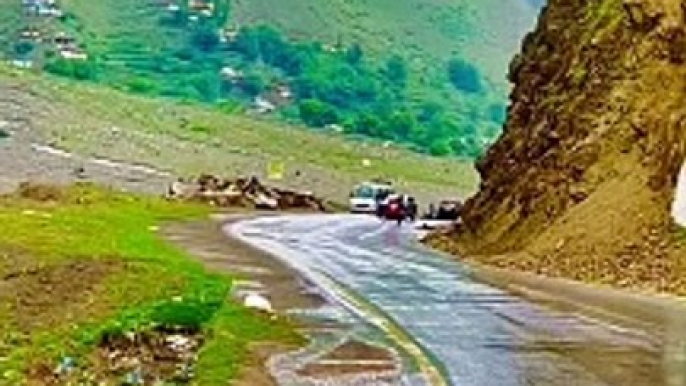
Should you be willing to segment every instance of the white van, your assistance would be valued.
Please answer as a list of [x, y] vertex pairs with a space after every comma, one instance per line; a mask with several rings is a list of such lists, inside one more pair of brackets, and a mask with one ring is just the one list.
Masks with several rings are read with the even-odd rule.
[[349, 203], [351, 213], [368, 213], [373, 214], [377, 212], [378, 203], [377, 198], [384, 198], [394, 193], [394, 190], [390, 184], [386, 184], [366, 182], [356, 186], [351, 193]]

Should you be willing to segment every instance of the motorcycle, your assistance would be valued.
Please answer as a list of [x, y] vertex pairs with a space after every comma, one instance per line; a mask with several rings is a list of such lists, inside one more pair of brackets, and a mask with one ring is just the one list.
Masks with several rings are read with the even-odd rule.
[[398, 226], [402, 225], [403, 222], [406, 218], [407, 213], [402, 203], [400, 198], [389, 200], [385, 206], [383, 215], [384, 219], [389, 220], [397, 221]]

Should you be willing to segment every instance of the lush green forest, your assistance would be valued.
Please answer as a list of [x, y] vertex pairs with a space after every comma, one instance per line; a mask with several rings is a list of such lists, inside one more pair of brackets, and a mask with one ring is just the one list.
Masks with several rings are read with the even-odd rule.
[[444, 62], [436, 61], [431, 70], [418, 68], [404, 50], [391, 50], [381, 53], [365, 41], [352, 41], [342, 38], [327, 43], [312, 37], [298, 37], [264, 22], [237, 27], [233, 3], [227, 0], [172, 1], [167, 3], [126, 0], [110, 4], [96, 4], [87, 0], [63, 0], [64, 14], [50, 26], [50, 31], [66, 32], [89, 57], [83, 61], [66, 58], [53, 48], [26, 40], [15, 41], [8, 50], [15, 58], [40, 57], [45, 70], [51, 73], [80, 80], [102, 83], [131, 92], [212, 103], [230, 113], [242, 110], [257, 111], [264, 115], [319, 129], [340, 131], [347, 134], [404, 144], [416, 150], [437, 155], [477, 156], [488, 142], [497, 137], [505, 112], [505, 91], [475, 63], [457, 51], [446, 56]]

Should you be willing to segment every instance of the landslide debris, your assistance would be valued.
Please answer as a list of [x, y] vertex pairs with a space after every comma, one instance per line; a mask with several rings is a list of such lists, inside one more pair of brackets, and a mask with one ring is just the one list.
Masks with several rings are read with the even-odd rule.
[[299, 192], [265, 185], [255, 177], [231, 179], [225, 179], [212, 175], [206, 174], [189, 183], [180, 179], [169, 187], [168, 198], [204, 202], [219, 207], [234, 207], [271, 210], [306, 210], [324, 212], [330, 211], [324, 200], [315, 196], [310, 192]]
[[514, 86], [503, 136], [476, 165], [483, 180], [479, 192], [465, 204], [462, 224], [450, 236], [433, 236], [429, 243], [465, 257], [500, 266], [599, 283], [686, 294], [686, 267], [682, 231], [673, 225], [669, 214], [677, 177], [686, 153], [686, 2], [679, 0], [604, 0], [591, 2], [578, 0], [551, 0], [543, 11], [536, 30], [526, 37], [522, 51], [512, 62], [509, 76]]

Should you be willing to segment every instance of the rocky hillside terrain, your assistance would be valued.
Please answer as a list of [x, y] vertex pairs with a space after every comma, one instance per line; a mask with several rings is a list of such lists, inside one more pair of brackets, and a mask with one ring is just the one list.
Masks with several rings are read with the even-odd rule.
[[670, 213], [676, 182], [686, 149], [686, 3], [680, 0], [606, 0], [590, 2], [577, 0], [550, 0], [535, 31], [526, 37], [522, 52], [511, 63], [510, 79], [515, 84], [503, 136], [477, 164], [482, 180], [479, 193], [466, 203], [463, 223], [457, 233], [446, 239], [435, 239], [433, 243], [480, 262], [591, 282], [686, 294], [686, 268], [682, 229], [673, 224]]

